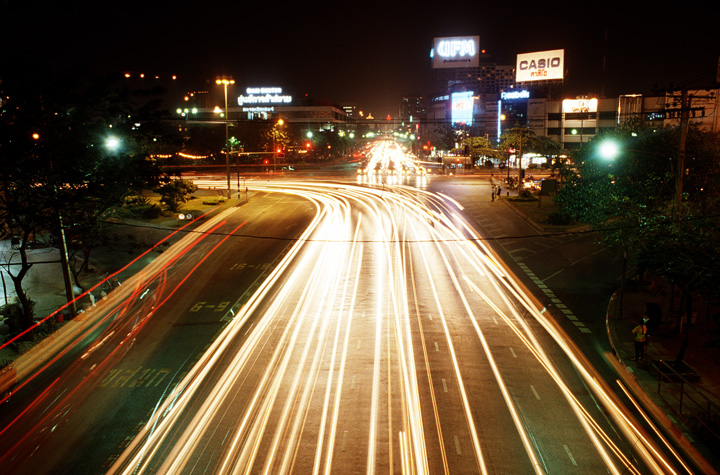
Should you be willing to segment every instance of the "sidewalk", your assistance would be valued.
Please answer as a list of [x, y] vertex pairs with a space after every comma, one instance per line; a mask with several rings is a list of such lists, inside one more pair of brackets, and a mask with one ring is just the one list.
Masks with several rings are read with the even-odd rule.
[[[82, 281], [86, 289], [90, 289], [112, 274], [121, 269], [187, 222], [179, 220], [175, 214], [168, 217], [160, 218], [150, 221], [140, 221], [127, 218], [121, 221], [127, 225], [119, 224], [111, 229], [107, 245], [101, 246], [93, 250], [90, 262], [91, 271], [82, 276]], [[28, 261], [34, 263], [23, 280], [23, 287], [30, 299], [35, 302], [34, 312], [36, 321], [43, 319], [67, 303], [59, 251], [57, 247], [37, 245], [28, 250]], [[3, 293], [0, 297], [0, 306], [16, 302], [15, 290], [11, 279], [7, 272], [6, 262], [19, 262], [19, 255], [12, 247], [9, 239], [0, 240], [0, 276], [4, 282]], [[143, 268], [181, 236], [171, 239], [149, 252], [115, 278], [120, 284]], [[12, 348], [6, 347], [0, 349], [0, 369], [39, 342], [20, 342]], [[218, 191], [201, 189], [194, 194], [197, 200], [186, 203], [184, 209], [191, 209], [196, 216], [218, 205], [203, 206], [200, 202], [205, 198], [218, 196]], [[41, 335], [54, 332], [57, 328], [68, 323], [67, 318], [63, 322], [45, 324], [37, 329]], [[87, 295], [76, 301], [76, 309], [80, 312], [87, 310], [93, 305], [91, 297]], [[4, 317], [0, 316], [0, 346], [9, 336]], [[92, 292], [94, 299], [99, 300], [102, 296], [103, 288], [99, 287]], [[231, 199], [222, 206], [233, 206], [241, 202]], [[75, 293], [79, 294], [80, 290], [76, 288]]]
[[[679, 323], [676, 314], [667, 315], [670, 287], [661, 279], [652, 275], [644, 282], [630, 282], [624, 293], [621, 315], [620, 291], [616, 292], [610, 302], [607, 313], [608, 338], [614, 351], [623, 381], [636, 396], [652, 418], [682, 445], [690, 456], [696, 451], [715, 467], [719, 467], [720, 431], [720, 347], [711, 345], [717, 337], [718, 324], [706, 315], [707, 306], [692, 304], [697, 314], [683, 361], [688, 370], [679, 377], [671, 372], [662, 362], [673, 363], [677, 357], [683, 338], [678, 327]], [[645, 312], [647, 303], [661, 312], [659, 321], [649, 324], [650, 339], [643, 361], [634, 361], [634, 346], [632, 332]], [[716, 468], [704, 465], [701, 459], [695, 458], [696, 463], [705, 469], [702, 473], [718, 473]], [[679, 306], [679, 291], [675, 296], [674, 307]], [[660, 379], [661, 369], [667, 377]]]

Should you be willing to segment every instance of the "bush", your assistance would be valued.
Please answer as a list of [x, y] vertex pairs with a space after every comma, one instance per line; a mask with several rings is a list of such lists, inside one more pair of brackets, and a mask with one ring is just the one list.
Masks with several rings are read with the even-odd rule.
[[147, 204], [142, 206], [138, 206], [133, 209], [134, 213], [142, 219], [155, 219], [161, 217], [163, 214], [162, 210], [160, 206], [156, 204]]
[[564, 213], [560, 212], [555, 212], [548, 215], [547, 220], [548, 224], [555, 225], [570, 225], [575, 222], [572, 218]]
[[188, 200], [188, 197], [198, 189], [196, 185], [192, 181], [184, 179], [175, 179], [156, 189], [156, 190], [161, 196], [160, 202], [164, 205], [172, 212], [178, 211], [180, 205]]

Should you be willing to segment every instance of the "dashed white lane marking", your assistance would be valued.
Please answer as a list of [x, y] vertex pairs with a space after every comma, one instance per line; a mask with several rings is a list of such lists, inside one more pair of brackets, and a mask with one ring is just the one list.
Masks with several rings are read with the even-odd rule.
[[540, 400], [541, 399], [538, 393], [532, 384], [530, 387], [533, 393], [536, 398], [536, 399]]
[[581, 322], [578, 319], [570, 309], [558, 298], [557, 297], [552, 290], [545, 285], [543, 280], [539, 279], [529, 267], [524, 262], [518, 262], [518, 265], [526, 274], [538, 287], [561, 312], [583, 333], [591, 333], [593, 332]]
[[459, 438], [456, 436], [454, 436], [454, 439], [456, 451], [457, 455], [461, 455], [461, 449], [459, 441]]
[[574, 466], [577, 466], [577, 463], [572, 454], [570, 450], [567, 445], [563, 444], [563, 446], [570, 460]]

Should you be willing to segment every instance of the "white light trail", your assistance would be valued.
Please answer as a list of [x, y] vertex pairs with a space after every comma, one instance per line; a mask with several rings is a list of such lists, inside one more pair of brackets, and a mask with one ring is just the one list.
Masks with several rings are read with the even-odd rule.
[[[628, 441], [641, 445], [639, 452], [652, 471], [667, 467], [608, 391], [596, 381], [592, 369], [515, 279], [482, 243], [458, 213], [463, 207], [447, 197], [403, 187], [388, 190], [335, 183], [287, 183], [254, 183], [254, 190], [295, 195], [311, 201], [317, 209], [316, 217], [275, 269], [187, 375], [160, 406], [151, 420], [115, 463], [109, 473], [190, 473], [201, 467], [209, 473], [342, 473], [351, 462], [355, 471], [430, 474], [437, 467], [450, 474], [458, 462], [484, 475], [500, 465], [529, 467], [537, 474], [545, 473], [542, 450], [519, 410], [526, 403], [514, 394], [481, 318], [499, 317], [512, 341], [526, 346], [542, 377], [552, 382], [565, 397], [564, 427], [587, 437], [589, 447], [595, 448], [594, 467], [615, 473], [639, 471], [592, 415], [594, 408], [583, 408], [519, 310], [530, 313], [563, 351], [597, 397], [611, 410]], [[526, 460], [497, 460], [478, 430], [485, 423], [476, 416], [480, 402], [468, 392], [468, 382], [477, 377], [465, 363], [460, 348], [473, 336], [493, 377], [502, 411], [513, 421], [517, 450]], [[448, 349], [443, 362], [455, 381], [457, 393], [437, 395], [433, 386], [435, 367], [433, 351], [428, 351], [427, 331], [444, 340]], [[450, 440], [468, 440], [472, 449], [465, 458], [450, 458], [445, 446]], [[388, 144], [380, 145], [378, 166], [388, 166], [397, 152]], [[464, 427], [453, 426], [448, 418], [450, 400]], [[251, 318], [254, 323], [241, 347], [238, 342]], [[575, 463], [584, 460], [573, 449]]]

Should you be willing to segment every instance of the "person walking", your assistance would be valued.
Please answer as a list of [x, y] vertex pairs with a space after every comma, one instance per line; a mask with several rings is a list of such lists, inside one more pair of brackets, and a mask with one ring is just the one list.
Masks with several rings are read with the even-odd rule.
[[634, 343], [635, 357], [631, 360], [638, 361], [642, 361], [644, 357], [645, 350], [647, 338], [647, 332], [646, 319], [642, 318], [639, 323], [632, 331]]
[[496, 200], [495, 199], [496, 191], [496, 186], [494, 185], [492, 185], [492, 201]]

